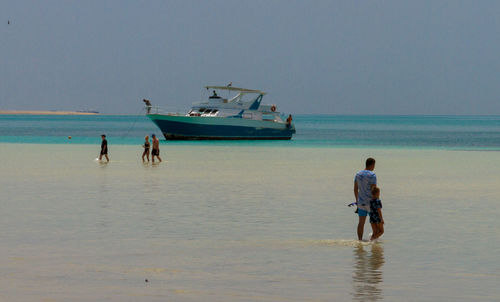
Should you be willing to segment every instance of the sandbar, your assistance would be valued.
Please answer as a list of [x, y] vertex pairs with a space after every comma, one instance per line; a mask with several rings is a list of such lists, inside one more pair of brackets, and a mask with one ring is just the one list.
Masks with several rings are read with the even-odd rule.
[[26, 110], [0, 110], [0, 114], [3, 115], [96, 115], [99, 113], [92, 112], [88, 112], [66, 111], [48, 111]]

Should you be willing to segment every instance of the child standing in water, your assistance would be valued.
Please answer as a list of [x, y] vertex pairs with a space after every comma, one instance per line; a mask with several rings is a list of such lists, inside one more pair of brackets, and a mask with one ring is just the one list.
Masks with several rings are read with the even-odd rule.
[[380, 237], [384, 232], [384, 220], [382, 214], [382, 204], [380, 198], [379, 200], [380, 194], [380, 189], [377, 187], [373, 187], [371, 191], [372, 195], [372, 199], [370, 201], [370, 213], [369, 211], [370, 218], [370, 222], [373, 232], [370, 240], [374, 240]]

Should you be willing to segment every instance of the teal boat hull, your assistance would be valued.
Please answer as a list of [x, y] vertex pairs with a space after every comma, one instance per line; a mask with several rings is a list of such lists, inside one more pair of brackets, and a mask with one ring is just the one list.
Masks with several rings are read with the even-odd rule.
[[156, 124], [163, 134], [166, 140], [290, 140], [295, 132], [295, 128], [293, 124], [288, 124], [271, 121], [254, 120], [239, 118], [201, 117], [197, 117], [170, 115], [151, 114], [147, 116]]

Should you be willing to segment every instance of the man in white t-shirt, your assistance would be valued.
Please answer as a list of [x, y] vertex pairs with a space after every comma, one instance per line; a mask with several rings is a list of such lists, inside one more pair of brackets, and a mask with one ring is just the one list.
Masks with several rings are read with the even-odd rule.
[[358, 239], [362, 240], [364, 229], [364, 225], [367, 217], [370, 210], [370, 201], [372, 197], [371, 189], [376, 186], [377, 182], [376, 175], [373, 171], [375, 167], [375, 159], [371, 158], [368, 158], [365, 165], [365, 169], [360, 171], [355, 175], [354, 182], [354, 193], [355, 199], [357, 203], [357, 211], [359, 219], [357, 230]]

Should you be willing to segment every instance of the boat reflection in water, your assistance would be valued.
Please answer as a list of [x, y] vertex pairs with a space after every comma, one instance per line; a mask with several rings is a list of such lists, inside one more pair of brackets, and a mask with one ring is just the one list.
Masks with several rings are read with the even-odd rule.
[[385, 262], [383, 245], [379, 243], [374, 243], [376, 244], [366, 245], [360, 244], [354, 248], [354, 259], [353, 288], [352, 296], [354, 301], [377, 301], [383, 299], [383, 293], [380, 286], [383, 281], [383, 270], [382, 268]]

